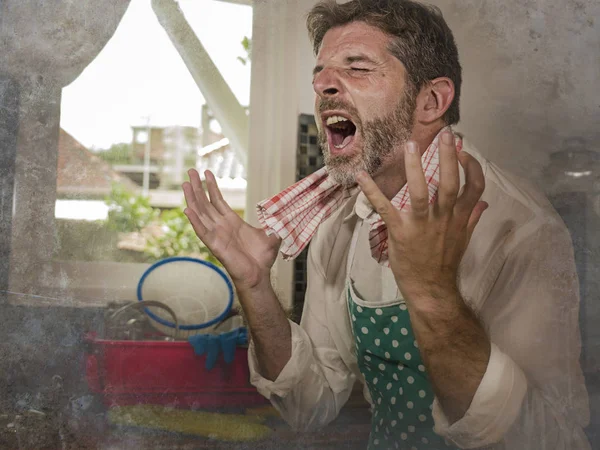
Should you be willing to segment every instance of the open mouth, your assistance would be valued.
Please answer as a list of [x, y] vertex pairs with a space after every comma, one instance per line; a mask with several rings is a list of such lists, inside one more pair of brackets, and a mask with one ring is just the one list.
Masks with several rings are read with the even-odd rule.
[[349, 119], [338, 115], [334, 115], [326, 119], [326, 124], [331, 139], [330, 143], [337, 149], [343, 149], [351, 143], [356, 133], [356, 125]]

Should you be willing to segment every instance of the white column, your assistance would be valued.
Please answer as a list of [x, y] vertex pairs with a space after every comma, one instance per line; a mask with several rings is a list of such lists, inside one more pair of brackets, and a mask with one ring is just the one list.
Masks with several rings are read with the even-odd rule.
[[246, 163], [248, 142], [248, 118], [245, 110], [240, 104], [202, 44], [188, 23], [177, 3], [173, 0], [152, 0], [152, 6], [160, 23], [167, 33], [173, 44], [179, 53], [215, 116], [221, 125], [224, 133], [229, 138], [240, 161]]
[[[299, 97], [301, 92], [297, 82], [298, 63], [297, 52], [297, 40], [299, 24], [299, 9], [297, 0], [280, 0], [276, 1], [254, 1], [251, 104], [250, 117], [250, 135], [248, 161], [248, 180], [246, 216], [250, 223], [257, 225], [256, 203], [277, 193], [296, 181], [296, 154], [298, 134]], [[290, 310], [293, 300], [293, 263], [280, 260], [275, 263], [274, 272], [275, 288], [284, 307]]]

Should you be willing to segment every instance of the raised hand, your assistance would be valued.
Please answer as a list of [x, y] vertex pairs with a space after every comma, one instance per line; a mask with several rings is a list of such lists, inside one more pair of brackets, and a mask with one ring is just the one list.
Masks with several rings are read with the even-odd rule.
[[262, 229], [253, 227], [241, 219], [229, 206], [224, 200], [216, 182], [214, 175], [209, 171], [205, 171], [208, 197], [204, 190], [198, 172], [193, 169], [188, 172], [191, 181], [182, 185], [187, 205], [184, 212], [190, 221], [197, 235], [223, 265], [227, 271], [238, 290], [251, 289], [268, 280], [270, 275], [270, 270], [276, 259], [280, 243], [279, 237], [267, 235]]
[[[430, 298], [438, 298], [449, 292], [456, 292], [458, 268], [476, 225], [488, 205], [480, 200], [485, 184], [482, 168], [476, 159], [464, 151], [457, 155], [453, 134], [446, 131], [440, 141], [440, 181], [437, 198], [430, 205], [427, 185], [421, 162], [421, 156], [416, 143], [410, 142], [405, 145], [405, 165], [411, 206], [410, 211], [399, 212], [382, 193], [372, 179], [364, 172], [357, 174], [357, 181], [365, 195], [386, 224], [388, 232], [388, 248], [390, 264], [399, 288], [407, 300], [425, 295]], [[465, 170], [466, 182], [463, 191], [459, 194], [459, 174], [458, 161]]]

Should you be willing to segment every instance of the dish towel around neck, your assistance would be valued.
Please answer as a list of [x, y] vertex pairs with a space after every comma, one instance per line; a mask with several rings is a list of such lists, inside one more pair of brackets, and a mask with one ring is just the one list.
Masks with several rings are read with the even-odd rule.
[[[324, 221], [350, 197], [360, 190], [359, 186], [344, 187], [334, 181], [329, 175], [326, 166], [270, 198], [262, 201], [257, 206], [258, 219], [268, 236], [276, 234], [282, 241], [280, 250], [285, 260], [291, 260], [297, 257], [309, 243], [320, 225]], [[430, 204], [436, 199], [439, 183], [439, 140], [443, 132], [448, 130], [452, 131], [451, 127], [445, 127], [437, 135], [422, 156], [422, 164], [428, 187]], [[388, 258], [387, 229], [385, 223], [376, 212], [369, 217], [370, 229], [369, 235], [372, 256], [380, 265], [389, 266]], [[410, 200], [406, 184], [390, 202], [397, 210], [410, 210]], [[462, 138], [455, 133], [456, 148], [459, 153], [462, 149]]]

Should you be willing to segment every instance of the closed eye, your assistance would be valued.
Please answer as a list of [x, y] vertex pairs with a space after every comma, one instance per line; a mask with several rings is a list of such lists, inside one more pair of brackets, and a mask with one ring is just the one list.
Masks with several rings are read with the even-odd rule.
[[351, 67], [351, 70], [355, 71], [359, 71], [366, 72], [370, 70], [365, 68]]

